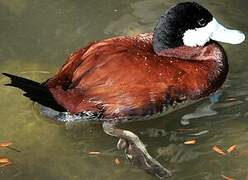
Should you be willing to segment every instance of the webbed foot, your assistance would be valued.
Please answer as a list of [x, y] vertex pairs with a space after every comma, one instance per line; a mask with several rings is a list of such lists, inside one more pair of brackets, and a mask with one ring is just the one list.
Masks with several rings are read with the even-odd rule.
[[106, 122], [103, 124], [103, 128], [106, 133], [112, 136], [118, 137], [120, 138], [117, 144], [117, 148], [120, 149], [124, 150], [124, 152], [133, 165], [137, 166], [142, 169], [158, 177], [159, 178], [164, 178], [169, 177], [171, 176], [171, 172], [162, 166], [158, 161], [151, 157], [147, 151], [145, 146], [142, 142], [137, 135], [130, 131], [120, 129], [116, 128], [113, 124], [107, 123]]
[[147, 151], [143, 151], [145, 147], [140, 148], [138, 147], [133, 143], [127, 141], [123, 139], [120, 139], [118, 142], [117, 146], [119, 146], [118, 149], [123, 149], [127, 159], [129, 159], [132, 164], [148, 172], [149, 173], [153, 174], [158, 177], [160, 178], [164, 178], [169, 177], [172, 175], [170, 171], [165, 168], [156, 160], [149, 155]]

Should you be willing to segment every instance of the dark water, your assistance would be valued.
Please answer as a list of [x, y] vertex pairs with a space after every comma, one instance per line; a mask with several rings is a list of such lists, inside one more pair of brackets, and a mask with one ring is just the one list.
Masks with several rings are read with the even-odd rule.
[[[127, 0], [123, 1], [109, 0], [93, 0], [89, 1], [81, 0], [42, 0], [0, 0], [0, 72], [10, 72], [39, 81], [43, 81], [53, 75], [69, 54], [89, 41], [100, 39], [123, 34], [128, 35], [152, 31], [158, 17], [165, 9], [179, 1], [171, 0]], [[230, 67], [229, 75], [219, 94], [218, 102], [212, 103], [207, 99], [161, 118], [149, 121], [127, 124], [122, 126], [137, 133], [147, 146], [149, 152], [174, 173], [173, 180], [203, 180], [222, 179], [221, 175], [232, 177], [236, 179], [248, 179], [248, 62], [247, 41], [241, 45], [223, 45], [229, 57]], [[8, 80], [0, 75], [0, 124], [0, 141], [12, 141], [20, 153], [7, 149], [0, 149], [0, 156], [7, 156], [14, 162], [11, 166], [0, 168], [0, 179], [69, 180], [87, 179], [92, 180], [105, 179], [109, 180], [134, 179], [139, 178], [144, 180], [155, 178], [138, 169], [131, 167], [128, 161], [124, 159], [122, 153], [115, 148], [118, 140], [103, 133], [101, 125], [95, 124], [58, 124], [41, 116], [33, 106], [31, 102], [21, 95], [21, 91], [3, 86]], [[222, 24], [242, 30], [247, 34], [248, 28], [247, 15], [248, 0], [211, 0], [207, 1], [201, 0], [200, 3], [209, 9]], [[221, 156], [211, 150], [214, 145], [218, 145], [224, 149], [234, 144], [238, 145], [237, 150], [226, 156]], [[184, 140], [196, 138], [199, 144], [188, 146], [183, 144]], [[92, 156], [88, 155], [88, 151], [100, 151], [102, 155]], [[114, 163], [114, 158], [119, 158], [121, 162], [120, 166]], [[182, 128], [188, 128], [188, 131], [181, 131]]]

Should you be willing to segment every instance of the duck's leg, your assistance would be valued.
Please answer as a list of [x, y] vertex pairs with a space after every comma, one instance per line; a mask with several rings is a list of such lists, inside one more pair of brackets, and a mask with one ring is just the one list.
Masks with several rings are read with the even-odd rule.
[[150, 156], [146, 149], [144, 144], [142, 142], [137, 135], [130, 131], [126, 130], [118, 129], [115, 124], [110, 123], [108, 122], [104, 122], [103, 124], [103, 128], [105, 132], [109, 135], [114, 136], [120, 138], [119, 143], [118, 141], [117, 147], [120, 149], [124, 149], [127, 156], [131, 161], [133, 164], [144, 170], [161, 178], [167, 177], [171, 176], [171, 172], [165, 168], [157, 161]]

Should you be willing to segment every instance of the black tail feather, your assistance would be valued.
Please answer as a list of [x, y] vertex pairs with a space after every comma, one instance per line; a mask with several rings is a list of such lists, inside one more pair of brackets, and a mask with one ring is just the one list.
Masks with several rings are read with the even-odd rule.
[[9, 86], [10, 86], [18, 88], [23, 90], [24, 92], [23, 96], [27, 97], [33, 101], [38, 103], [44, 106], [49, 107], [57, 111], [65, 111], [65, 109], [58, 104], [57, 103], [54, 99], [51, 93], [46, 86], [40, 83], [21, 77], [16, 76], [11, 74], [5, 73], [1, 73], [4, 75], [10, 78], [11, 80], [11, 82], [7, 84], [4, 85]]

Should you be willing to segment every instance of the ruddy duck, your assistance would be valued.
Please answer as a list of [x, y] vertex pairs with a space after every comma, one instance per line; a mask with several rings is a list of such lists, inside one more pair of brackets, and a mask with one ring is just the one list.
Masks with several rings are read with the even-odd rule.
[[184, 2], [173, 6], [160, 17], [153, 33], [144, 33], [133, 37], [123, 36], [90, 43], [85, 47], [70, 55], [68, 59], [57, 74], [43, 83], [39, 83], [26, 79], [5, 73], [11, 80], [10, 86], [18, 87], [24, 91], [24, 95], [32, 100], [57, 111], [84, 117], [91, 117], [103, 122], [103, 129], [107, 134], [120, 138], [117, 145], [119, 149], [124, 149], [129, 158], [143, 169], [160, 177], [166, 177], [172, 175], [169, 171], [149, 155], [145, 147], [136, 134], [127, 130], [117, 129], [116, 124], [138, 118], [149, 117], [166, 111], [172, 106], [188, 100], [198, 100], [216, 91], [224, 83], [228, 70], [227, 58], [224, 49], [215, 41], [238, 44], [245, 40], [245, 34], [235, 30], [229, 30], [219, 24], [209, 11], [195, 2]]

